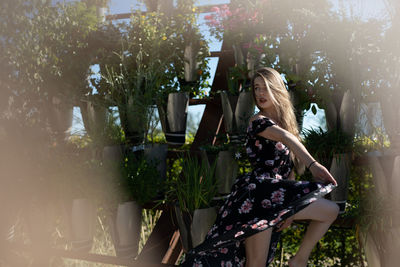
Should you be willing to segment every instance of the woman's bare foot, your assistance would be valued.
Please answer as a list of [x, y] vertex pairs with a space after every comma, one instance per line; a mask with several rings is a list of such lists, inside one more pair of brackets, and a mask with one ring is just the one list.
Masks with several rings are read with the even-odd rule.
[[292, 257], [289, 261], [288, 264], [289, 267], [306, 267], [307, 265], [307, 260], [302, 260], [295, 257], [297, 256]]

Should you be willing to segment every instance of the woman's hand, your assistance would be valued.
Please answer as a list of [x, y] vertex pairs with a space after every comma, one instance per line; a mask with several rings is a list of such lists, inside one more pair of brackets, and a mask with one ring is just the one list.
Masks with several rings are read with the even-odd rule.
[[324, 166], [317, 162], [315, 162], [310, 168], [310, 170], [314, 178], [317, 182], [321, 182], [327, 184], [331, 183], [337, 186], [337, 182], [336, 181], [326, 168]]

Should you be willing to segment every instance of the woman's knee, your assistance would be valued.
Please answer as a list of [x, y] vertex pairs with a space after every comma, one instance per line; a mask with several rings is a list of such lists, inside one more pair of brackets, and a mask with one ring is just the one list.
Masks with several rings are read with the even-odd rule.
[[327, 218], [326, 219], [333, 222], [337, 217], [339, 213], [340, 209], [338, 205], [334, 202], [329, 200], [324, 199], [325, 201], [325, 208], [324, 208], [326, 212], [327, 216]]
[[326, 199], [321, 198], [312, 203], [307, 207], [294, 215], [294, 219], [297, 220], [312, 220], [324, 222], [333, 222], [337, 217], [339, 210], [339, 209], [338, 205], [331, 201]]

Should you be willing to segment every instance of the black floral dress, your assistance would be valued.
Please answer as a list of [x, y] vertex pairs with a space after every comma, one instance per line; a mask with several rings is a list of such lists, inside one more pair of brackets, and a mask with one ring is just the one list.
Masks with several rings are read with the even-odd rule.
[[214, 267], [244, 266], [246, 261], [244, 242], [245, 238], [272, 227], [273, 231], [266, 266], [273, 260], [280, 233], [275, 231], [279, 223], [304, 208], [319, 197], [328, 193], [333, 189], [334, 185], [324, 185], [314, 182], [287, 180], [293, 167], [288, 148], [284, 144], [263, 138], [257, 134], [276, 123], [265, 117], [254, 120], [248, 128], [246, 146], [246, 151], [253, 167], [253, 171], [237, 178], [227, 199], [219, 211], [216, 221], [208, 233], [204, 242], [187, 253], [185, 261], [181, 266], [190, 267], [210, 266]]

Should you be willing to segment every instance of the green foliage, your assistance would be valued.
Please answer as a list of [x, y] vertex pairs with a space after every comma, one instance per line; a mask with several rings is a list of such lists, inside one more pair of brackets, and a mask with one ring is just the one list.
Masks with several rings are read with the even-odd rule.
[[227, 82], [230, 95], [238, 96], [241, 91], [249, 91], [251, 88], [249, 83], [250, 83], [249, 79], [247, 78], [248, 74], [248, 70], [246, 66], [236, 66], [229, 68], [229, 69], [227, 77]]
[[154, 199], [159, 191], [162, 190], [162, 185], [160, 175], [157, 169], [156, 162], [150, 162], [142, 155], [135, 155], [133, 152], [128, 152], [121, 167], [121, 173], [119, 177], [118, 186], [119, 184], [123, 200], [135, 200], [140, 204], [144, 204]]
[[340, 130], [332, 131], [328, 131], [324, 132], [321, 128], [318, 129], [304, 130], [304, 144], [305, 146], [311, 154], [318, 158], [324, 166], [329, 166], [332, 160], [332, 157], [336, 154], [344, 153], [352, 151], [353, 142], [353, 138]]
[[173, 201], [177, 201], [182, 211], [193, 213], [195, 209], [205, 208], [210, 207], [212, 199], [216, 195], [217, 189], [215, 175], [215, 163], [210, 166], [206, 160], [201, 160], [201, 162], [196, 158], [189, 156], [183, 158], [181, 168], [182, 172], [178, 176], [174, 177], [170, 180], [170, 189], [167, 193], [167, 201], [171, 202]]
[[85, 4], [77, 2], [66, 5], [60, 4], [52, 6], [45, 1], [7, 1], [2, 6], [0, 24], [0, 33], [1, 65], [2, 73], [0, 79], [1, 105], [3, 113], [6, 108], [8, 121], [14, 119], [25, 126], [36, 124], [44, 128], [49, 116], [49, 107], [54, 96], [62, 99], [67, 105], [71, 105], [90, 90], [86, 78], [90, 72], [89, 67], [94, 61], [93, 51], [90, 47], [91, 34], [96, 30], [98, 22], [94, 8], [87, 8]]

